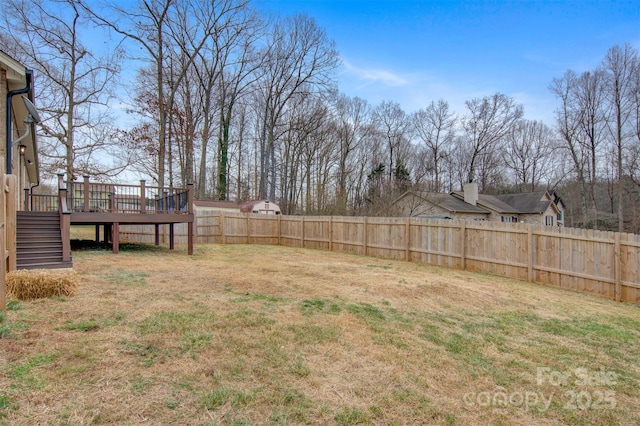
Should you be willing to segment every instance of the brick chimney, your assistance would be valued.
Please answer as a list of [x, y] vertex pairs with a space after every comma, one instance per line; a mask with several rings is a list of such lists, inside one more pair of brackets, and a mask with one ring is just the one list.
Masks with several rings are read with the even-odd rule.
[[476, 206], [478, 199], [478, 184], [474, 182], [468, 183], [463, 186], [464, 197], [464, 201], [469, 204]]

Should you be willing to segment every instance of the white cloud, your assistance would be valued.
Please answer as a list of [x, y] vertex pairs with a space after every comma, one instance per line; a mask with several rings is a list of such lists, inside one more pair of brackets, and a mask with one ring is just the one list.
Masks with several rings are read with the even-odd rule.
[[367, 100], [374, 106], [383, 101], [397, 102], [409, 113], [428, 106], [431, 101], [443, 99], [449, 103], [451, 110], [459, 116], [463, 116], [466, 112], [465, 101], [491, 95], [500, 92], [512, 97], [525, 108], [525, 118], [533, 120], [541, 120], [548, 124], [553, 123], [554, 100], [543, 85], [539, 94], [534, 90], [523, 91], [515, 90], [512, 83], [483, 78], [473, 73], [467, 74], [454, 70], [445, 75], [435, 70], [395, 71], [379, 68], [359, 68], [345, 60], [342, 74], [339, 81], [340, 90], [350, 96], [357, 96]]
[[345, 60], [343, 60], [344, 71], [367, 85], [370, 84], [377, 83], [393, 87], [403, 86], [409, 83], [409, 79], [406, 77], [388, 70], [368, 68], [363, 68], [357, 67]]

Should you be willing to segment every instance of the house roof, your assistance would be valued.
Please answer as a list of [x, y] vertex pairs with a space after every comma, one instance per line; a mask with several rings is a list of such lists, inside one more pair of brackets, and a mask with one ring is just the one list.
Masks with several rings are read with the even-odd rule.
[[522, 213], [529, 214], [539, 213], [540, 214], [544, 213], [552, 202], [546, 191], [536, 191], [536, 192], [513, 194], [502, 194], [495, 197], [515, 208]]
[[[479, 194], [477, 203], [480, 207], [484, 207], [485, 209], [492, 210], [498, 213], [503, 214], [519, 214], [518, 209], [502, 201], [496, 197], [492, 195], [483, 194]], [[464, 196], [463, 192], [452, 192], [451, 195], [452, 195], [460, 200], [464, 203], [468, 205], [464, 200]]]
[[240, 210], [241, 205], [235, 202], [231, 201], [227, 201], [205, 200], [194, 200], [194, 206], [199, 207], [208, 208], [231, 209]]
[[440, 193], [412, 191], [408, 191], [398, 198], [402, 198], [409, 194], [411, 194], [452, 213], [464, 213], [487, 214], [493, 211], [502, 214], [541, 214], [545, 212], [550, 205], [556, 212], [558, 209], [553, 203], [552, 196], [546, 191], [538, 191], [529, 193], [513, 194], [507, 194], [495, 196], [484, 194], [478, 194], [477, 206], [464, 202], [464, 192]]
[[[7, 90], [11, 91], [24, 88], [30, 86], [28, 93], [12, 97], [11, 107], [14, 134], [12, 134], [14, 143], [17, 138], [26, 134], [25, 121], [29, 113], [24, 102], [19, 97], [25, 97], [33, 103], [34, 99], [34, 94], [33, 85], [31, 77], [31, 71], [26, 69], [22, 64], [0, 49], [0, 68], [6, 71], [6, 76]], [[39, 183], [39, 164], [37, 142], [35, 134], [35, 128], [31, 127], [27, 138], [21, 141], [21, 145], [25, 145], [25, 150], [23, 154], [28, 181], [33, 184]], [[6, 156], [6, 147], [2, 147], [5, 152]], [[10, 125], [8, 122], [4, 125]]]
[[450, 194], [444, 193], [420, 192], [408, 191], [411, 193], [421, 198], [430, 203], [440, 207], [452, 213], [467, 213], [486, 214], [490, 213], [486, 209], [466, 203], [462, 200], [455, 197]]
[[2, 64], [2, 68], [6, 70], [6, 80], [12, 84], [23, 86], [26, 84], [25, 67], [18, 61], [0, 49], [0, 63]]
[[565, 207], [565, 203], [564, 202], [555, 189], [552, 189], [548, 191], [548, 192], [551, 197], [556, 205], [558, 205], [562, 204], [563, 207]]

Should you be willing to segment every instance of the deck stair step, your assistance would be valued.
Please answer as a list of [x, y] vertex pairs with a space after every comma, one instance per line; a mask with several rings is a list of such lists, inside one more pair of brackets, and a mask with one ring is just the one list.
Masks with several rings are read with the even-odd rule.
[[58, 212], [29, 212], [21, 211], [17, 213], [17, 269], [30, 269], [41, 268], [45, 269], [60, 268], [68, 268], [73, 266], [72, 262], [68, 261], [63, 261], [63, 247], [62, 236], [60, 228], [60, 217]]

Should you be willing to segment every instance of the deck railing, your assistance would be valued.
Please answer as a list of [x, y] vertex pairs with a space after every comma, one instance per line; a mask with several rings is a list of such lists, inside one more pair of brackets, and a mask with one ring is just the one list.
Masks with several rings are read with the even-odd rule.
[[[169, 188], [154, 186], [147, 186], [144, 180], [141, 180], [139, 185], [132, 185], [91, 182], [89, 176], [84, 176], [83, 181], [63, 181], [63, 175], [59, 175], [58, 190], [66, 189], [66, 201], [69, 212], [93, 212], [139, 214], [184, 214], [193, 213], [193, 196], [192, 185], [188, 185], [187, 188]], [[25, 194], [25, 210], [38, 211], [59, 211], [58, 195]]]
[[[155, 186], [147, 186], [144, 180], [141, 180], [139, 185], [131, 185], [91, 182], [89, 177], [85, 176], [82, 181], [63, 181], [63, 175], [59, 175], [58, 189], [66, 189], [66, 201], [69, 212], [98, 212], [136, 214], [149, 214], [153, 213], [170, 214], [181, 214], [192, 213], [192, 184], [185, 188], [167, 188]], [[58, 195], [32, 194], [26, 188], [24, 209], [32, 211], [59, 211], [59, 202]]]
[[30, 194], [30, 189], [25, 189], [25, 202], [24, 211], [54, 212], [59, 211], [59, 206], [58, 195], [44, 194]]

